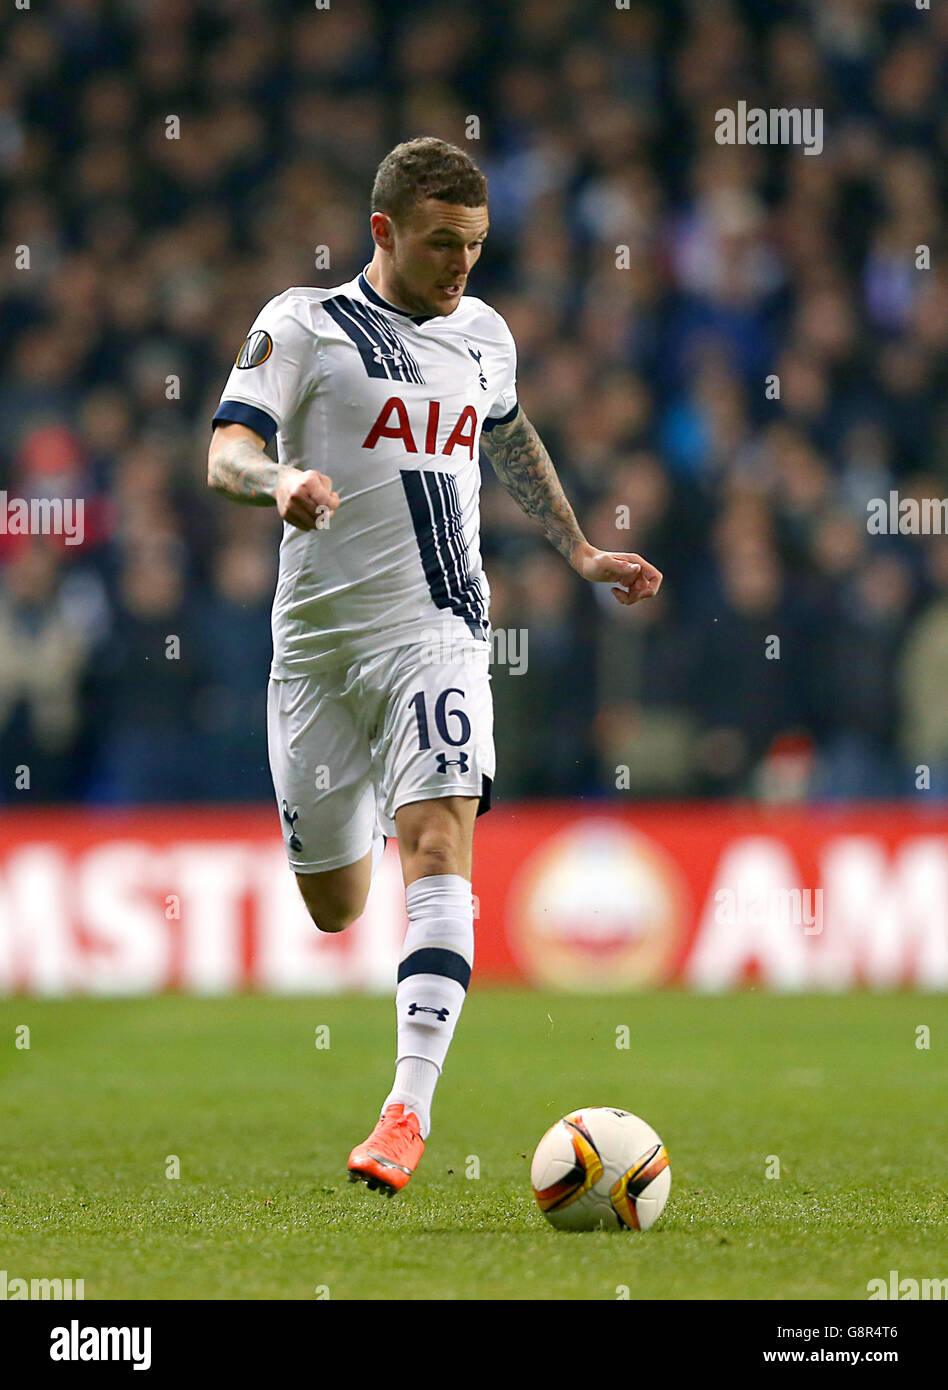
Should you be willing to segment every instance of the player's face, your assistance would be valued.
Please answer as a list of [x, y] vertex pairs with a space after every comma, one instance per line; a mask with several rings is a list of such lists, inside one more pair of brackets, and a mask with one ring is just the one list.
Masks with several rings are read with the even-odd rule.
[[487, 207], [471, 208], [428, 199], [416, 205], [410, 220], [402, 226], [392, 228], [393, 240], [390, 268], [392, 287], [407, 307], [420, 314], [447, 316], [453, 312], [464, 293], [469, 275], [480, 254], [488, 229], [489, 220]]

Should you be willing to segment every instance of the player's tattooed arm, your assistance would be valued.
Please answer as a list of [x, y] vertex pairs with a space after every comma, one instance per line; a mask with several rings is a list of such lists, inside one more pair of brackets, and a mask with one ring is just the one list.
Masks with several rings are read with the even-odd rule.
[[482, 434], [481, 445], [497, 476], [525, 513], [537, 521], [547, 539], [582, 577], [591, 582], [607, 582], [613, 585], [611, 592], [621, 604], [631, 604], [656, 594], [662, 582], [662, 573], [639, 555], [600, 551], [586, 540], [560, 483], [551, 459], [536, 430], [519, 407], [513, 419]]
[[526, 514], [537, 521], [546, 537], [567, 561], [571, 562], [576, 548], [586, 543], [571, 506], [561, 486], [551, 459], [540, 437], [522, 409], [518, 409], [512, 420], [481, 433], [481, 446], [500, 481]]
[[252, 505], [275, 505], [275, 493], [278, 477], [285, 467], [270, 460], [264, 452], [262, 439], [259, 444], [244, 436], [233, 437], [226, 433], [218, 442], [216, 431], [215, 440], [208, 457], [208, 485], [234, 500]]
[[291, 466], [273, 462], [266, 456], [264, 440], [254, 431], [235, 422], [217, 426], [213, 435], [208, 457], [208, 485], [233, 500], [251, 505], [275, 505], [284, 520], [304, 530], [327, 527], [332, 513], [339, 504], [339, 498], [327, 476], [315, 471], [303, 471]]

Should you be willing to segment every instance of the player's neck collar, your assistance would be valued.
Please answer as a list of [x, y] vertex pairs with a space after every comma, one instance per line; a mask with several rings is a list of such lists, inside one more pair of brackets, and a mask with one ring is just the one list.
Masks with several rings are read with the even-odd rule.
[[380, 295], [367, 279], [366, 272], [368, 268], [368, 264], [358, 276], [358, 287], [368, 300], [378, 306], [402, 315], [416, 324], [422, 324], [437, 316], [432, 315], [424, 316], [412, 315], [410, 311], [393, 304]]

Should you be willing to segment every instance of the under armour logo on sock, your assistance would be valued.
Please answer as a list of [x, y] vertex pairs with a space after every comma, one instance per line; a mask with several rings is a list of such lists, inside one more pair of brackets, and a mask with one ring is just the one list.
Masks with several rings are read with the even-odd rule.
[[444, 1022], [448, 1020], [449, 1012], [448, 1008], [435, 1008], [428, 1006], [422, 1006], [415, 1003], [410, 1003], [408, 1010], [408, 1015], [411, 1016], [419, 1012], [427, 1012], [436, 1015], [440, 1021]]
[[457, 759], [448, 759], [445, 753], [438, 753], [436, 757], [439, 773], [446, 774], [447, 767], [457, 765], [462, 773], [468, 772], [468, 757], [466, 753], [461, 752]]
[[301, 851], [303, 847], [300, 838], [295, 834], [294, 827], [300, 813], [296, 809], [291, 815], [287, 802], [284, 798], [282, 802], [282, 814], [284, 819], [290, 827], [291, 833], [288, 840], [289, 848], [295, 852]]

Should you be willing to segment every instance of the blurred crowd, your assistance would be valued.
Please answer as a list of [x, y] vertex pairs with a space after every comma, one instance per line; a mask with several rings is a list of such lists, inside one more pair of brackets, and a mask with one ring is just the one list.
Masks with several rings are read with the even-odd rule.
[[[866, 521], [871, 498], [948, 496], [948, 245], [941, 220], [948, 148], [948, 7], [868, 0], [631, 2], [527, 0], [504, 4], [247, 0], [55, 0], [23, 10], [7, 6], [0, 41], [0, 308], [6, 352], [0, 387], [0, 485], [11, 498], [85, 498], [84, 543], [0, 533], [0, 799], [20, 803], [25, 767], [32, 800], [110, 802], [269, 797], [264, 711], [279, 522], [275, 513], [226, 503], [205, 488], [210, 419], [236, 352], [262, 303], [292, 284], [338, 285], [371, 259], [367, 198], [377, 161], [400, 139], [431, 133], [469, 148], [489, 176], [491, 233], [471, 289], [505, 314], [519, 345], [519, 399], [547, 444], [590, 540], [604, 548], [641, 552], [666, 572], [660, 598], [628, 609], [577, 580], [486, 470], [481, 512], [494, 627], [527, 632], [527, 671], [495, 666], [499, 795], [751, 796], [768, 800], [948, 796], [948, 541], [944, 536], [872, 535]], [[715, 111], [737, 105], [823, 109], [824, 150], [717, 144]]]

